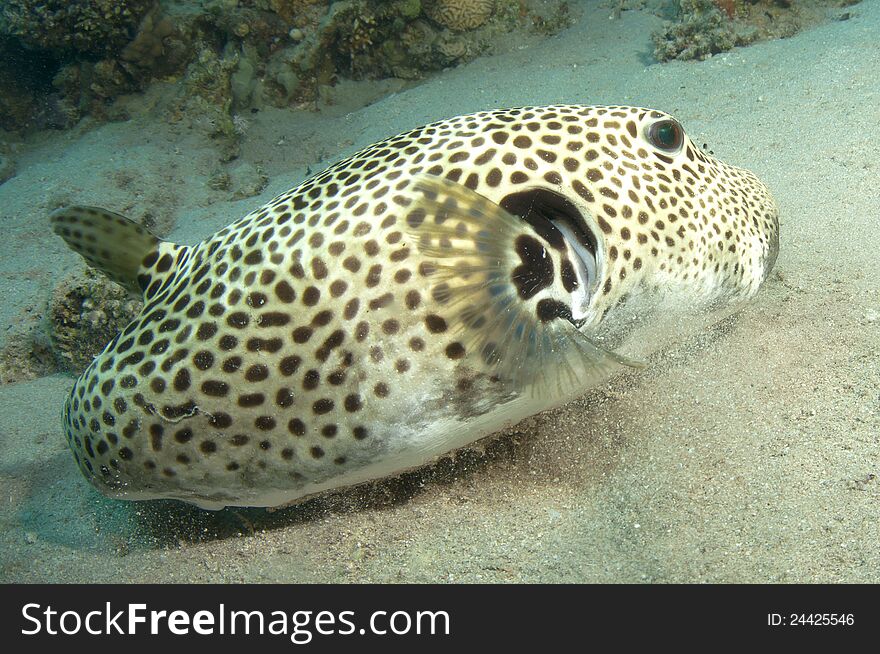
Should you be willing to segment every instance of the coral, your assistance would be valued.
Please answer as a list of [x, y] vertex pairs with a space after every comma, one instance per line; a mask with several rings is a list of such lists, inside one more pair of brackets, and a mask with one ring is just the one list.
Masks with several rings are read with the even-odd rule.
[[309, 14], [317, 10], [321, 12], [326, 9], [328, 4], [327, 0], [269, 0], [269, 7], [272, 11], [280, 16], [286, 23], [300, 27], [303, 23], [308, 21]]
[[[738, 46], [744, 46], [759, 40], [785, 38], [828, 20], [830, 7], [841, 7], [857, 4], [861, 0], [804, 0], [797, 2], [786, 0], [668, 0], [665, 5], [652, 8], [654, 12], [664, 18], [674, 18], [676, 22], [654, 34], [655, 56], [660, 62], [675, 59], [703, 59]], [[616, 0], [619, 8], [632, 8], [634, 0]]]
[[491, 16], [494, 9], [495, 0], [426, 0], [424, 8], [425, 14], [433, 21], [439, 25], [457, 31], [473, 30], [483, 25]]
[[17, 38], [24, 45], [63, 54], [71, 51], [92, 54], [104, 54], [117, 51], [130, 41], [142, 19], [155, 4], [157, 0], [82, 0], [75, 2], [68, 0], [7, 0], [4, 4], [0, 31]]
[[453, 37], [439, 40], [437, 44], [437, 51], [451, 63], [457, 61], [467, 58], [468, 52], [468, 43], [461, 39]]
[[81, 273], [77, 273], [58, 284], [52, 293], [48, 311], [48, 331], [58, 368], [75, 373], [81, 372], [118, 332], [136, 317], [141, 307], [141, 302], [130, 297], [123, 288], [108, 280], [104, 275], [92, 270]]
[[[236, 67], [230, 78], [230, 90], [232, 97], [232, 109], [235, 110], [244, 107], [249, 106], [252, 102], [257, 83], [257, 69], [258, 57], [247, 48], [243, 46], [243, 50]], [[247, 128], [245, 119], [233, 113], [233, 130], [242, 137]], [[236, 122], [245, 121], [241, 125]]]
[[233, 51], [224, 55], [218, 55], [212, 48], [206, 47], [200, 51], [197, 59], [188, 66], [171, 120], [177, 120], [186, 117], [195, 127], [199, 128], [218, 141], [222, 160], [228, 161], [238, 156], [241, 138], [244, 134], [235, 124], [233, 118], [233, 76], [238, 68], [241, 56]]
[[271, 53], [265, 63], [265, 72], [256, 95], [265, 101], [278, 106], [312, 106], [318, 97], [320, 86], [335, 83], [338, 68], [363, 55], [364, 49], [372, 47], [374, 35], [375, 17], [364, 0], [344, 0], [330, 4], [315, 4], [310, 14], [311, 22], [297, 21], [298, 27], [288, 30], [285, 34], [288, 45]]
[[147, 14], [141, 22], [135, 36], [120, 53], [120, 59], [130, 66], [159, 75], [166, 75], [181, 70], [192, 54], [191, 46], [170, 17], [163, 13], [158, 6], [154, 10]]
[[355, 17], [349, 38], [349, 48], [351, 54], [366, 51], [373, 45], [376, 32], [376, 20], [373, 16], [367, 15]]
[[[357, 80], [395, 77], [415, 80], [430, 72], [467, 61], [510, 41], [509, 32], [525, 28], [540, 34], [554, 33], [570, 22], [565, 0], [12, 0], [0, 3], [0, 126], [8, 129], [70, 127], [85, 115], [107, 120], [125, 117], [131, 94], [145, 90], [155, 78], [179, 83], [180, 96], [168, 114], [172, 122], [188, 120], [220, 141], [224, 161], [236, 157], [243, 130], [232, 118], [264, 105], [314, 107], [324, 87], [334, 85], [341, 76]], [[26, 55], [35, 74], [29, 79], [20, 74], [21, 62], [15, 62], [4, 82], [4, 62], [14, 61], [3, 50], [10, 42]], [[558, 18], [542, 19], [534, 6], [556, 12]]]
[[422, 12], [421, 0], [398, 0], [397, 4], [397, 11], [402, 18], [407, 19], [414, 19], [420, 16]]
[[737, 28], [716, 5], [715, 0], [680, 0], [680, 22], [667, 26], [653, 35], [655, 47], [654, 54], [658, 61], [667, 61], [673, 59], [704, 59], [718, 53], [729, 50], [736, 46], [747, 45], [757, 38], [756, 30], [742, 30]]
[[116, 59], [105, 59], [97, 62], [91, 67], [88, 84], [88, 88], [91, 93], [92, 99], [102, 102], [138, 88], [137, 82], [132, 78]]
[[[65, 9], [52, 11], [53, 3], [47, 2], [41, 9], [52, 14], [44, 31], [21, 32], [33, 16], [24, 10], [37, 11], [36, 7], [20, 1], [11, 3], [0, 21], [0, 126], [11, 130], [71, 127], [83, 116], [88, 114], [105, 119], [113, 115], [110, 104], [122, 95], [144, 89], [154, 76], [166, 76], [180, 71], [191, 56], [191, 49], [175, 22], [163, 12], [163, 6], [155, 2], [113, 2], [115, 19], [95, 28], [84, 16], [108, 5], [103, 1], [83, 1], [66, 3]], [[66, 27], [72, 30], [66, 34], [55, 33]], [[93, 44], [86, 43], [86, 37], [96, 40]], [[76, 27], [70, 27], [66, 22], [76, 22]], [[141, 8], [149, 9], [141, 16]]]
[[266, 73], [263, 86], [263, 99], [278, 106], [285, 106], [299, 95], [303, 85], [300, 66], [296, 63], [297, 48], [293, 47], [280, 51], [272, 56], [266, 66]]
[[733, 19], [735, 15], [736, 11], [735, 0], [714, 0], [714, 3], [717, 8], [725, 13], [729, 19]]
[[[573, 24], [574, 18], [569, 10], [569, 4], [565, 0], [552, 7], [552, 11], [547, 12], [548, 6], [543, 4], [543, 11], [526, 11], [524, 3], [519, 6], [519, 12], [522, 17], [530, 17], [533, 26], [532, 31], [536, 34], [544, 36], [551, 36], [568, 27]], [[506, 6], [508, 12], [516, 7], [512, 2], [508, 2]], [[496, 13], [498, 13], [498, 7], [496, 7]]]
[[71, 63], [63, 66], [53, 78], [52, 83], [57, 92], [50, 96], [54, 101], [54, 126], [64, 128], [72, 127], [83, 115], [89, 114], [101, 118], [108, 118], [108, 105], [112, 100], [120, 95], [141, 89], [141, 85], [117, 59], [109, 58], [95, 62], [86, 60]]
[[408, 25], [401, 35], [400, 42], [404, 49], [414, 54], [422, 54], [430, 50], [432, 46], [432, 42], [437, 38], [437, 33], [436, 29], [423, 20], [418, 20]]

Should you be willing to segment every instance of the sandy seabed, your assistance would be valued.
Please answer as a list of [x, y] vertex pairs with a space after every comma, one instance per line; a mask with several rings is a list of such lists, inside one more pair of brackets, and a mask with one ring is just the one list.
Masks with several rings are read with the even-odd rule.
[[205, 512], [172, 502], [129, 503], [104, 499], [81, 478], [62, 436], [59, 411], [73, 379], [60, 375], [0, 386], [0, 581], [154, 582], [263, 581], [318, 582], [880, 582], [880, 141], [880, 2], [853, 6], [849, 20], [830, 23], [787, 40], [763, 43], [697, 63], [650, 64], [650, 33], [658, 19], [632, 11], [611, 22], [607, 10], [587, 9], [576, 25], [558, 36], [498, 57], [482, 59], [357, 109], [358, 84], [337, 90], [338, 104], [318, 114], [266, 109], [252, 118], [241, 159], [263, 167], [271, 183], [259, 197], [232, 203], [205, 183], [219, 164], [214, 149], [198, 135], [167, 124], [151, 106], [150, 94], [137, 101], [130, 121], [42, 136], [18, 157], [18, 175], [0, 187], [4, 239], [0, 240], [0, 323], [7, 334], [26, 312], [43, 307], [54, 282], [83, 264], [48, 230], [47, 210], [65, 201], [94, 204], [135, 213], [148, 209], [177, 218], [172, 239], [193, 243], [334, 160], [380, 138], [443, 117], [495, 107], [550, 103], [635, 104], [665, 109], [679, 118], [694, 141], [707, 144], [721, 160], [753, 170], [769, 185], [780, 205], [782, 228], [778, 266], [757, 298], [735, 315], [644, 349], [651, 352], [647, 370], [620, 375], [565, 406], [532, 418], [478, 452], [468, 452], [403, 477], [270, 513], [260, 510]]

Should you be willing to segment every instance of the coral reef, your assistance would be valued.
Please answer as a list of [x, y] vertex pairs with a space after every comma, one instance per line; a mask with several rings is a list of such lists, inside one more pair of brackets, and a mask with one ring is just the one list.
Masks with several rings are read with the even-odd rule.
[[[333, 3], [320, 0], [246, 0], [236, 3], [214, 0], [206, 6], [205, 17], [222, 35], [212, 41], [204, 37], [198, 57], [202, 59], [204, 47], [217, 54], [219, 43], [224, 43], [220, 58], [234, 60], [229, 91], [231, 98], [226, 115], [230, 118], [262, 105], [312, 107], [325, 96], [320, 89], [333, 85], [342, 77], [358, 80], [388, 78], [418, 79], [430, 72], [464, 62], [491, 50], [497, 37], [515, 29], [532, 28], [527, 19], [532, 17], [521, 0], [497, 0], [490, 2], [447, 3], [449, 25], [474, 27], [462, 33], [431, 20], [427, 13], [435, 11], [423, 0], [341, 0]], [[542, 7], [565, 7], [565, 1], [540, 2]], [[550, 21], [557, 31], [567, 24], [567, 19]], [[193, 76], [194, 62], [186, 78]], [[224, 131], [232, 138], [227, 124]], [[193, 115], [190, 107], [185, 114]]]
[[[416, 79], [447, 67], [458, 65], [511, 42], [510, 33], [555, 34], [573, 20], [565, 0], [174, 0], [7, 0], [0, 11], [0, 128], [11, 130], [66, 128], [88, 115], [104, 120], [125, 118], [124, 97], [145, 90], [154, 79], [181, 80], [178, 107], [170, 112], [171, 121], [186, 119], [218, 140], [223, 160], [235, 158], [243, 132], [235, 117], [267, 104], [312, 108], [341, 77], [358, 80], [387, 78]], [[654, 35], [656, 59], [700, 59], [759, 39], [783, 37], [828, 18], [827, 8], [852, 4], [858, 0], [803, 0], [797, 3], [780, 0], [604, 0], [616, 15], [627, 9], [646, 9], [674, 22]]]
[[425, 0], [424, 11], [429, 18], [440, 26], [459, 31], [473, 30], [485, 24], [492, 14], [494, 8], [495, 0]]
[[517, 0], [426, 0], [419, 2], [412, 0], [403, 0], [396, 2], [363, 2], [350, 4], [355, 19], [338, 21], [335, 31], [334, 62], [337, 72], [356, 79], [390, 77], [417, 79], [432, 71], [463, 63], [493, 50], [500, 37], [518, 30], [539, 33], [557, 32], [569, 23], [566, 2], [541, 3], [541, 8], [554, 14], [548, 20], [529, 10], [528, 3]]
[[[666, 4], [651, 7], [653, 11], [665, 18], [674, 17], [674, 21], [653, 35], [656, 59], [663, 62], [672, 59], [704, 59], [718, 53], [761, 40], [790, 37], [802, 30], [818, 24], [833, 16], [828, 10], [857, 4], [860, 0], [803, 0], [797, 3], [786, 0], [667, 0]], [[617, 0], [616, 11], [641, 5], [632, 5], [633, 0]]]
[[65, 104], [69, 107], [73, 120], [87, 114], [104, 118], [113, 118], [113, 113], [108, 109], [114, 99], [124, 94], [143, 90], [153, 78], [167, 76], [181, 71], [191, 58], [191, 50], [187, 38], [157, 4], [141, 21], [133, 37], [116, 55], [94, 62], [88, 59], [77, 60], [61, 68], [53, 82]]
[[3, 5], [0, 29], [3, 33], [16, 37], [26, 46], [62, 54], [73, 52], [92, 54], [104, 54], [118, 50], [131, 40], [141, 20], [155, 5], [157, 0], [82, 0], [75, 2], [68, 0], [7, 0]]
[[150, 71], [156, 75], [170, 74], [179, 70], [190, 58], [190, 48], [185, 42], [182, 34], [176, 27], [172, 18], [162, 12], [158, 4], [155, 9], [144, 17], [133, 39], [121, 50], [120, 59], [139, 70]]
[[667, 61], [673, 59], [704, 59], [715, 54], [729, 50], [736, 46], [746, 45], [758, 38], [755, 30], [745, 33], [739, 32], [734, 25], [717, 6], [714, 0], [681, 0], [681, 16], [679, 22], [668, 26], [653, 35], [655, 46], [654, 56], [660, 61]]
[[135, 317], [141, 308], [141, 302], [130, 297], [125, 290], [96, 271], [87, 270], [72, 275], [57, 285], [52, 294], [46, 318], [49, 337], [57, 368], [78, 374], [87, 367], [93, 358], [102, 351], [109, 341]]
[[714, 4], [716, 8], [725, 13], [728, 19], [733, 19], [735, 15], [736, 11], [736, 0], [714, 0]]
[[6, 7], [0, 19], [0, 128], [15, 130], [72, 127], [84, 114], [106, 119], [114, 117], [108, 107], [119, 96], [144, 89], [152, 78], [177, 73], [191, 57], [187, 40], [157, 0], [130, 2], [95, 0], [75, 2], [35, 2], [16, 0]]
[[39, 74], [29, 78], [16, 75], [22, 64], [0, 69], [0, 127], [11, 130], [70, 127], [86, 114], [106, 121], [126, 117], [124, 96], [145, 90], [154, 79], [179, 80], [180, 98], [168, 116], [173, 121], [186, 120], [218, 140], [225, 160], [235, 158], [243, 131], [234, 118], [264, 105], [312, 107], [323, 97], [321, 89], [335, 84], [341, 76], [357, 80], [393, 77], [411, 80], [490, 52], [514, 30], [551, 35], [571, 22], [566, 0], [249, 0], [77, 0], [11, 0], [0, 19], [0, 54], [6, 48]]

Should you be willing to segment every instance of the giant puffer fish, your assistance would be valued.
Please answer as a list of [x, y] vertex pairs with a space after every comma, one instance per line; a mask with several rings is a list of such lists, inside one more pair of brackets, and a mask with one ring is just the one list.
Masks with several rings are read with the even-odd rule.
[[725, 164], [699, 150], [672, 116], [648, 109], [618, 106], [545, 106], [481, 112], [437, 122], [379, 142], [326, 169], [196, 245], [188, 246], [162, 241], [123, 216], [91, 207], [61, 208], [50, 217], [55, 232], [90, 263], [144, 299], [143, 309], [78, 378], [64, 406], [63, 422], [69, 444], [84, 475], [107, 496], [128, 499], [175, 498], [207, 508], [284, 505], [313, 494], [395, 474], [421, 465], [580, 394], [629, 360], [599, 345], [594, 332], [624, 304], [650, 310], [672, 298], [699, 307], [753, 296], [776, 261], [779, 213], [769, 191], [752, 173]]

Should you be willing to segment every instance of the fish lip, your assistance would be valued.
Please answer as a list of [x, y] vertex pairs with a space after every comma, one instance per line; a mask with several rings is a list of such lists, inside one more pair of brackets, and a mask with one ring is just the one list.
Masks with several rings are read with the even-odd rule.
[[[579, 328], [589, 321], [592, 302], [597, 293], [600, 276], [599, 275], [601, 246], [597, 245], [599, 240], [591, 241], [589, 246], [576, 232], [590, 228], [585, 225], [573, 226], [569, 220], [551, 219], [551, 221], [561, 234], [566, 244], [569, 256], [574, 259], [575, 269], [579, 281], [578, 288], [573, 292], [571, 305], [573, 317], [572, 322]], [[592, 246], [593, 241], [596, 245]]]

